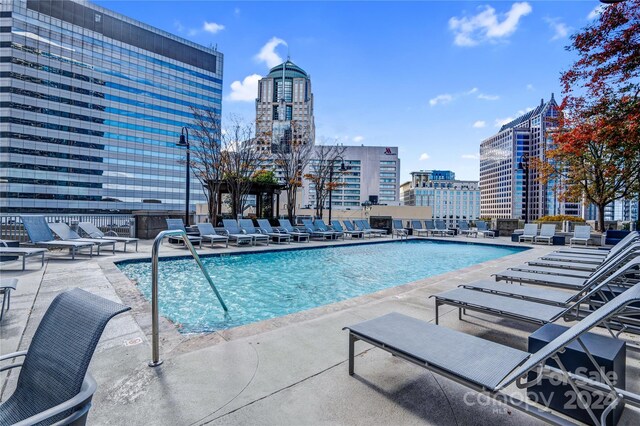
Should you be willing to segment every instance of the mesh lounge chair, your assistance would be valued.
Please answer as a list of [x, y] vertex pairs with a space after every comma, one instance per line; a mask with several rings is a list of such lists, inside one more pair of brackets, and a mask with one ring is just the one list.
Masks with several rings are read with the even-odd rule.
[[[168, 230], [177, 230], [186, 231], [184, 224], [182, 219], [171, 219], [167, 218], [166, 221]], [[202, 240], [201, 236], [189, 235], [187, 234], [186, 236], [191, 244], [197, 244], [199, 248], [201, 248]], [[175, 237], [170, 236], [168, 239], [170, 243], [174, 244], [178, 244], [183, 241], [181, 238]]]
[[482, 234], [484, 238], [491, 237], [489, 238], [494, 238], [495, 236], [495, 232], [487, 228], [487, 225], [485, 221], [480, 221], [479, 219], [476, 223], [477, 233]]
[[334, 239], [342, 238], [344, 241], [344, 233], [341, 231], [327, 226], [322, 219], [316, 219], [314, 223], [315, 227], [319, 230], [325, 232], [333, 232], [334, 234]]
[[21, 216], [22, 222], [32, 244], [37, 247], [41, 247], [49, 249], [54, 248], [59, 248], [68, 249], [73, 259], [75, 259], [75, 255], [82, 249], [89, 249], [89, 256], [92, 256], [94, 244], [89, 242], [65, 241], [56, 240], [44, 217], [45, 216]]
[[99, 239], [87, 238], [82, 238], [65, 223], [49, 223], [48, 225], [51, 230], [61, 239], [66, 241], [89, 242], [95, 244], [97, 248], [97, 254], [100, 255], [100, 251], [102, 247], [107, 246], [111, 246], [112, 253], [115, 254], [115, 241], [103, 240]]
[[338, 220], [332, 220], [331, 222], [331, 226], [333, 230], [343, 233], [344, 236], [348, 236], [351, 238], [363, 238], [365, 234], [361, 231], [353, 231], [345, 230], [342, 226]]
[[454, 236], [455, 232], [452, 230], [447, 228], [443, 220], [435, 220], [435, 231], [438, 232], [443, 236]]
[[334, 232], [326, 231], [322, 231], [314, 225], [310, 219], [304, 219], [302, 220], [305, 231], [310, 234], [310, 238], [318, 238], [323, 240], [328, 239], [333, 240], [336, 238], [336, 234]]
[[422, 222], [419, 220], [411, 220], [412, 230], [413, 228], [413, 234], [416, 236], [421, 236], [421, 234], [424, 234], [427, 238], [431, 233], [432, 235], [433, 230], [426, 229], [422, 227]]
[[614, 250], [619, 250], [623, 248], [632, 243], [640, 238], [640, 234], [636, 231], [632, 231], [615, 245], [610, 248], [603, 247], [583, 248], [570, 247], [566, 248], [561, 248], [555, 252], [562, 253], [570, 253], [593, 254], [600, 255], [602, 254], [607, 255], [609, 251]]
[[372, 228], [367, 220], [362, 219], [360, 220], [354, 220], [354, 224], [355, 223], [357, 228], [361, 230], [366, 232], [370, 232], [376, 236], [384, 236], [388, 234], [387, 230], [386, 229], [382, 229]]
[[273, 242], [280, 243], [285, 242], [289, 244], [291, 240], [292, 236], [287, 233], [273, 228], [270, 223], [268, 219], [257, 219], [258, 224], [261, 232], [267, 235], [271, 238]]
[[0, 295], [2, 295], [2, 306], [0, 309], [0, 321], [2, 320], [5, 307], [5, 301], [8, 311], [10, 307], [10, 301], [11, 291], [15, 290], [18, 282], [17, 278], [2, 278], [0, 281]]
[[518, 241], [520, 242], [524, 242], [529, 241], [533, 243], [535, 239], [538, 235], [538, 225], [536, 224], [525, 224], [523, 234], [519, 236]]
[[459, 233], [462, 235], [471, 236], [469, 235], [473, 233], [474, 232], [470, 229], [469, 224], [467, 221], [459, 221], [458, 225]]
[[41, 321], [27, 351], [11, 353], [0, 357], [0, 362], [24, 356], [24, 362], [3, 366], [0, 371], [18, 367], [21, 367], [15, 391], [7, 400], [0, 405], [0, 424], [5, 425], [18, 423], [23, 424], [84, 424], [91, 405], [91, 399], [98, 385], [87, 370], [97, 344], [107, 323], [115, 316], [130, 309], [127, 307], [79, 289], [74, 289], [60, 294], [54, 299]]
[[[514, 383], [520, 388], [526, 388], [538, 382], [543, 377], [552, 378], [564, 383], [569, 382], [579, 397], [582, 389], [596, 389], [604, 393], [604, 400], [612, 408], [617, 405], [626, 404], [636, 407], [640, 406], [640, 396], [591, 379], [568, 372], [562, 363], [566, 359], [565, 348], [574, 341], [583, 346], [593, 364], [593, 372], [602, 370], [586, 346], [582, 345], [581, 337], [591, 329], [610, 320], [629, 305], [640, 301], [640, 286], [636, 286], [620, 295], [571, 327], [535, 353], [528, 353], [477, 337], [436, 325], [397, 313], [393, 313], [348, 327], [349, 374], [354, 375], [355, 342], [361, 340], [435, 373], [454, 380], [463, 385], [532, 415], [549, 423], [566, 424], [566, 418], [555, 414], [547, 408], [539, 408], [513, 396], [506, 388]], [[595, 423], [606, 424], [611, 409], [605, 409], [600, 418], [596, 417], [587, 402], [588, 411]], [[547, 365], [547, 361], [553, 359], [559, 362], [559, 369]]]
[[425, 225], [425, 229], [426, 229], [428, 233], [431, 233], [431, 235], [442, 235], [442, 233], [436, 229], [436, 228], [435, 224], [433, 220], [426, 220], [424, 221]]
[[300, 242], [305, 241], [309, 242], [310, 234], [302, 231], [298, 228], [293, 227], [288, 219], [279, 219], [280, 229], [293, 237], [294, 241]]
[[541, 226], [540, 235], [534, 236], [534, 242], [538, 242], [543, 241], [550, 245], [553, 243], [553, 239], [555, 236], [555, 225], [551, 224], [543, 224]]
[[361, 234], [363, 238], [367, 236], [370, 238], [374, 236], [374, 234], [370, 231], [361, 230], [356, 228], [354, 224], [354, 223], [348, 220], [343, 220], [343, 223], [348, 232], [355, 233], [359, 233]]
[[587, 225], [579, 225], [574, 227], [574, 236], [570, 238], [570, 246], [573, 246], [574, 243], [582, 242], [586, 246], [588, 246], [591, 239], [591, 227]]
[[268, 235], [264, 234], [258, 229], [254, 225], [252, 219], [239, 219], [238, 223], [240, 227], [246, 234], [252, 236], [254, 245], [258, 243], [263, 243], [269, 246], [270, 238]]
[[209, 241], [212, 249], [215, 242], [216, 243], [225, 243], [225, 248], [228, 247], [229, 237], [226, 235], [221, 235], [217, 233], [215, 229], [211, 223], [198, 223], [196, 225], [203, 241]]
[[402, 220], [398, 219], [394, 219], [392, 222], [393, 230], [392, 236], [396, 236], [401, 239], [404, 238], [404, 239], [408, 238], [408, 229], [403, 226]]
[[239, 227], [236, 221], [231, 219], [223, 219], [223, 224], [225, 235], [228, 237], [229, 241], [234, 241], [237, 246], [244, 245], [253, 245], [253, 237], [243, 232]]
[[6, 242], [0, 240], [0, 255], [6, 255], [22, 257], [22, 269], [24, 272], [25, 268], [26, 258], [34, 256], [41, 256], [41, 267], [44, 266], [44, 259], [47, 249], [37, 248], [13, 247], [7, 247]]
[[[110, 231], [106, 234], [101, 231], [97, 226], [90, 222], [81, 222], [77, 225], [81, 230], [91, 238], [110, 240], [117, 242], [122, 242], [124, 246], [122, 251], [127, 252], [127, 244], [131, 243], [135, 243], [136, 251], [137, 253], [138, 249], [139, 238], [119, 237], [115, 231]], [[107, 235], [109, 234], [115, 234], [113, 235]]]

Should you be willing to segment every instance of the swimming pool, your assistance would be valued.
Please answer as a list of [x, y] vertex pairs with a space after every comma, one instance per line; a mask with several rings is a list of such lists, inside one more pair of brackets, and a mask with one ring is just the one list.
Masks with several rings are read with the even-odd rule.
[[[159, 264], [159, 313], [174, 322], [182, 333], [201, 333], [224, 329], [277, 317], [367, 294], [522, 251], [522, 248], [501, 246], [458, 243], [445, 243], [422, 240], [322, 247], [302, 250], [286, 250], [204, 257], [203, 261], [229, 309], [228, 315], [225, 315], [208, 283], [192, 258], [162, 260]], [[151, 262], [147, 261], [123, 261], [117, 265], [138, 287], [148, 301], [151, 297]]]

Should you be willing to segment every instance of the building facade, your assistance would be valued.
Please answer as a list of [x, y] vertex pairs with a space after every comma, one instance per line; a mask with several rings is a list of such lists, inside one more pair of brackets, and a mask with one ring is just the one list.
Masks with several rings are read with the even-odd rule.
[[[364, 146], [345, 146], [342, 155], [347, 172], [343, 173], [336, 172], [342, 166], [342, 160], [335, 162], [336, 173], [333, 180], [339, 183], [338, 187], [332, 193], [332, 209], [347, 209], [358, 208], [365, 202], [376, 204], [399, 205], [400, 160], [398, 156], [398, 147]], [[305, 179], [303, 183], [303, 199], [308, 207], [315, 208], [315, 190], [312, 183]], [[324, 206], [328, 207], [328, 197]]]
[[258, 86], [258, 96], [256, 100], [256, 139], [259, 150], [268, 153], [275, 153], [279, 150], [287, 150], [292, 142], [315, 144], [315, 129], [313, 105], [313, 96], [310, 77], [305, 71], [289, 60], [271, 69], [266, 77], [260, 80]]
[[[136, 210], [184, 210], [185, 194], [185, 149], [176, 146], [183, 128], [193, 121], [191, 107], [221, 109], [223, 61], [222, 54], [82, 0], [3, 0], [0, 6], [0, 181], [0, 208], [5, 212], [127, 213]], [[194, 205], [205, 200], [198, 179], [192, 176], [190, 193]]]
[[519, 218], [531, 221], [543, 216], [561, 214], [580, 215], [580, 204], [559, 202], [553, 188], [557, 185], [552, 182], [545, 185], [538, 181], [538, 173], [535, 167], [529, 167], [535, 159], [546, 162], [546, 153], [552, 143], [551, 137], [557, 126], [558, 107], [553, 95], [546, 104], [543, 99], [538, 107], [502, 126], [498, 133], [484, 140], [480, 146], [480, 164], [481, 216], [496, 218]]
[[431, 206], [434, 219], [443, 219], [447, 226], [456, 226], [459, 220], [474, 220], [480, 218], [480, 190], [478, 181], [471, 181], [455, 180], [455, 172], [438, 170], [425, 170], [411, 173], [412, 180], [403, 185], [403, 201], [406, 206]]

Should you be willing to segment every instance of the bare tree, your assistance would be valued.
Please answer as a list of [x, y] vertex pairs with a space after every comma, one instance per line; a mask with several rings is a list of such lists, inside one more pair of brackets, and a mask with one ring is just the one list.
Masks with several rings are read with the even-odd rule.
[[192, 108], [193, 117], [193, 126], [191, 130], [191, 139], [190, 144], [191, 156], [190, 167], [194, 174], [200, 180], [207, 201], [209, 221], [215, 225], [218, 208], [218, 200], [224, 172], [223, 151], [224, 147], [223, 143], [221, 123], [221, 117], [214, 107], [203, 109]]
[[338, 185], [335, 180], [339, 175], [343, 173], [340, 169], [335, 168], [339, 159], [342, 159], [342, 155], [345, 151], [345, 147], [341, 145], [317, 145], [311, 158], [309, 164], [309, 173], [305, 174], [305, 178], [309, 180], [313, 185], [315, 190], [315, 202], [316, 216], [322, 219], [323, 210], [326, 198], [330, 190], [334, 190]]
[[281, 174], [283, 182], [286, 186], [285, 190], [287, 199], [287, 215], [290, 221], [294, 219], [297, 200], [298, 189], [302, 186], [302, 178], [303, 172], [309, 163], [310, 156], [314, 148], [311, 132], [308, 123], [300, 123], [292, 120], [290, 131], [285, 134], [285, 140], [282, 141], [273, 152], [274, 162], [278, 170]]
[[259, 170], [262, 159], [259, 150], [255, 147], [259, 145], [254, 136], [254, 129], [252, 125], [248, 124], [238, 117], [232, 117], [229, 125], [222, 134], [225, 144], [225, 149], [222, 154], [224, 166], [224, 178], [229, 192], [232, 214], [236, 216], [243, 213], [247, 206], [247, 196], [252, 185], [252, 180], [255, 173]]

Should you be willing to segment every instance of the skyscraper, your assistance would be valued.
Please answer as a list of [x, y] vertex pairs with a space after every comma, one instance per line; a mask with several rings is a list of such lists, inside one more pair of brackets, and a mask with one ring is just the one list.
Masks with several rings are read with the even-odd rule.
[[[129, 212], [133, 210], [183, 210], [185, 201], [185, 149], [177, 147], [182, 127], [193, 121], [191, 107], [219, 110], [221, 106], [223, 54], [193, 43], [124, 16], [81, 0], [3, 0], [0, 6], [0, 163], [0, 207], [5, 212]], [[197, 179], [192, 178], [190, 190], [192, 205], [205, 200]]]
[[272, 68], [267, 75], [259, 81], [258, 96], [256, 100], [256, 128], [258, 147], [261, 151], [274, 153], [280, 150], [286, 150], [294, 138], [302, 139], [302, 143], [315, 144], [315, 129], [313, 105], [313, 95], [311, 89], [311, 81], [309, 75], [302, 69], [289, 60]]
[[480, 164], [481, 216], [497, 218], [519, 218], [531, 221], [543, 216], [556, 214], [579, 215], [579, 204], [559, 202], [552, 183], [542, 184], [538, 179], [539, 175], [535, 167], [531, 167], [534, 160], [546, 161], [546, 152], [552, 144], [552, 135], [557, 126], [558, 106], [552, 94], [548, 102], [541, 101], [539, 106], [501, 127], [498, 133], [484, 140], [480, 146]]

